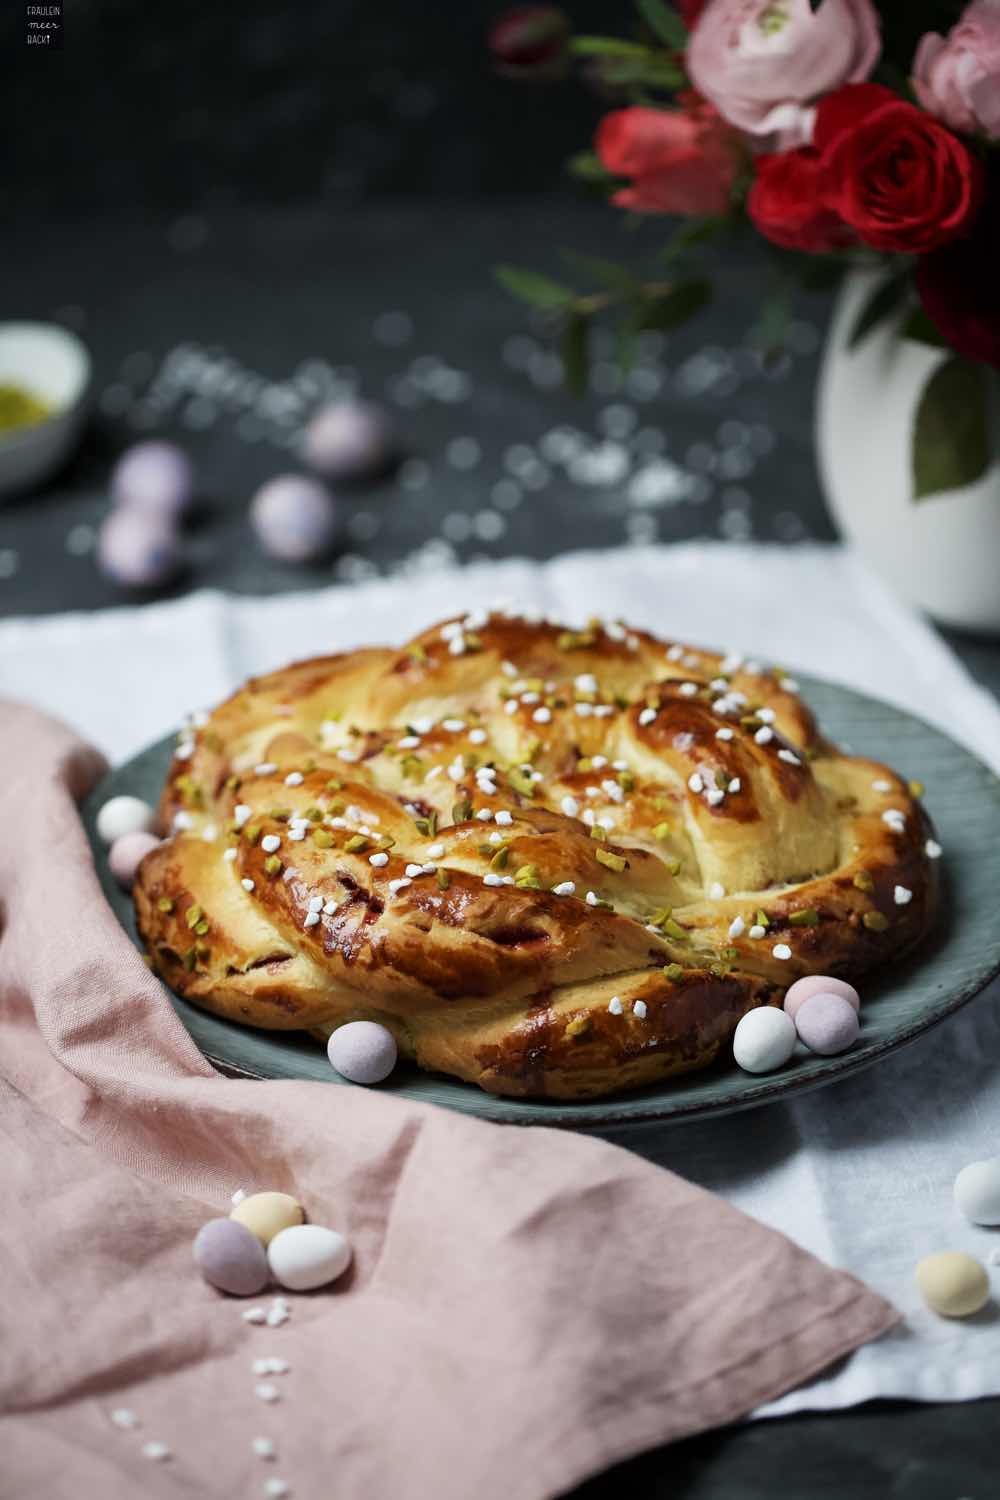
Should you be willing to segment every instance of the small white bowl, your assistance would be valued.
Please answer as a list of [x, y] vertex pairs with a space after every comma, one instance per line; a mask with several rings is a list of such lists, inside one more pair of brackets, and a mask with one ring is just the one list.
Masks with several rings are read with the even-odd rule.
[[0, 384], [21, 385], [52, 407], [50, 415], [36, 425], [0, 434], [0, 499], [41, 483], [65, 461], [80, 438], [86, 417], [92, 369], [90, 357], [84, 345], [74, 334], [57, 325], [31, 322], [0, 322]]

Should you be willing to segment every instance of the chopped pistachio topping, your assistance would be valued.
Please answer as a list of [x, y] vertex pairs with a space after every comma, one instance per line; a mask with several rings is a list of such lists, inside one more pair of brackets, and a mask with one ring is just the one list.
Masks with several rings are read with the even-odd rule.
[[330, 791], [337, 791], [342, 789], [343, 783], [342, 781], [336, 778], [329, 778], [325, 784], [325, 790]]
[[666, 935], [677, 941], [686, 941], [688, 937], [687, 931], [671, 917], [663, 925], [663, 930]]
[[360, 834], [354, 834], [345, 842], [344, 851], [350, 853], [366, 851], [370, 846], [370, 841], [368, 837]]
[[199, 923], [203, 915], [201, 906], [197, 904], [192, 904], [187, 910], [185, 914], [185, 920], [187, 927], [193, 929]]
[[472, 811], [472, 805], [470, 799], [462, 799], [454, 804], [452, 808], [452, 820], [455, 825], [466, 821], [471, 817]]
[[183, 956], [183, 962], [184, 968], [190, 972], [194, 970], [196, 959], [196, 949], [193, 947], [187, 950]]
[[908, 783], [908, 789], [911, 796], [916, 799], [922, 798], [925, 792], [925, 786], [920, 780], [910, 780]]
[[789, 925], [804, 927], [817, 927], [819, 920], [818, 912], [813, 908], [799, 909], [787, 917]]
[[513, 788], [522, 795], [532, 799], [535, 795], [535, 785], [529, 774], [517, 767], [513, 767], [508, 770], [508, 779]]
[[242, 833], [243, 837], [252, 845], [256, 845], [261, 835], [261, 827], [257, 824], [247, 825], [243, 828]]
[[628, 860], [624, 857], [602, 848], [598, 848], [595, 852], [595, 857], [599, 863], [619, 873], [623, 872], [628, 867]]
[[490, 868], [494, 870], [499, 870], [507, 867], [509, 856], [509, 846], [503, 845], [496, 849], [490, 862]]
[[870, 872], [866, 870], [861, 870], [853, 878], [852, 884], [857, 889], [865, 892], [869, 892], [874, 889], [874, 880]]
[[581, 1037], [590, 1031], [591, 1027], [591, 1020], [589, 1016], [584, 1015], [575, 1017], [566, 1025], [565, 1034], [569, 1037]]
[[450, 883], [450, 878], [448, 872], [443, 869], [439, 868], [436, 872], [436, 880], [438, 887], [442, 890], [448, 890]]
[[276, 855], [271, 855], [266, 860], [264, 866], [266, 873], [273, 876], [279, 874], [283, 866], [280, 857]]
[[318, 822], [322, 820], [323, 814], [322, 809], [315, 805], [312, 805], [305, 810], [302, 816], [306, 817], [313, 822]]
[[862, 919], [863, 924], [867, 929], [880, 932], [886, 930], [889, 925], [889, 920], [882, 912], [873, 910], [863, 914]]
[[630, 772], [625, 771], [618, 774], [618, 781], [624, 792], [630, 792], [634, 790], [636, 783], [635, 776]]
[[762, 910], [758, 910], [755, 919], [755, 924], [765, 928], [766, 929], [770, 927], [771, 923], [766, 913]]
[[313, 836], [313, 841], [316, 846], [323, 849], [328, 849], [332, 847], [334, 842], [333, 836], [328, 830], [320, 828], [314, 831]]
[[671, 963], [663, 968], [662, 972], [667, 979], [675, 983], [681, 980], [684, 974], [684, 969], [679, 963]]
[[425, 770], [425, 762], [418, 756], [411, 754], [405, 754], [401, 762], [401, 770], [405, 779], [416, 779], [421, 777]]
[[207, 921], [201, 920], [195, 925], [194, 930], [197, 935], [204, 936], [209, 932], [209, 925]]
[[157, 902], [158, 910], [164, 913], [171, 913], [174, 909], [174, 902], [168, 897], [160, 897]]
[[415, 824], [418, 832], [425, 837], [432, 838], [436, 835], [438, 816], [436, 810], [427, 817], [416, 817]]
[[671, 835], [671, 826], [666, 822], [662, 822], [654, 826], [652, 832], [654, 838], [658, 841], [666, 841]]
[[608, 837], [608, 833], [606, 829], [600, 825], [595, 823], [590, 827], [590, 837], [601, 842], [606, 842]]

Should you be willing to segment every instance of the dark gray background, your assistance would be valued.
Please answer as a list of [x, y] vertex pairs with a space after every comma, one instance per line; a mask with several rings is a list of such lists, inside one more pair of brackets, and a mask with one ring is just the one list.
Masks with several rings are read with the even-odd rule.
[[[64, 51], [45, 55], [22, 47], [19, 6], [0, 16], [0, 94], [9, 128], [0, 133], [0, 316], [56, 318], [80, 330], [95, 357], [95, 415], [81, 453], [48, 489], [0, 507], [0, 615], [133, 603], [99, 575], [91, 552], [115, 455], [136, 436], [167, 435], [185, 442], [199, 469], [199, 511], [186, 531], [187, 569], [175, 591], [208, 584], [258, 594], [460, 560], [697, 536], [796, 542], [834, 536], [817, 484], [811, 449], [812, 390], [828, 300], [804, 299], [796, 309], [790, 354], [766, 371], [747, 343], [772, 273], [759, 246], [739, 246], [714, 263], [718, 292], [709, 313], [649, 352], [646, 394], [615, 390], [605, 367], [598, 390], [576, 403], [553, 387], [548, 335], [492, 283], [490, 265], [511, 260], [558, 271], [560, 245], [639, 260], [654, 255], [663, 226], [628, 233], [619, 218], [564, 184], [561, 161], [586, 141], [602, 102], [576, 86], [517, 87], [491, 76], [482, 41], [493, 7], [478, 0], [437, 7], [341, 0], [295, 7], [268, 0], [213, 7], [187, 0], [149, 7], [124, 0], [67, 0]], [[934, 1408], [878, 1403], [861, 1411], [733, 1428], [641, 1457], [578, 1490], [581, 1500], [627, 1493], [719, 1500], [893, 1495], [911, 1500], [985, 1500], [996, 1493], [993, 1444], [1000, 1401]], [[181, 348], [285, 386], [317, 359], [393, 410], [411, 467], [370, 488], [339, 494], [343, 527], [335, 555], [304, 571], [262, 558], [247, 525], [246, 504], [260, 481], [297, 463], [279, 432], [191, 392], [157, 410], [149, 395], [170, 355]], [[510, 449], [568, 423], [594, 443], [620, 406], [635, 413], [635, 431], [622, 441], [634, 477], [636, 431], [661, 432], [666, 456], [695, 482], [686, 499], [654, 505], [637, 502], [628, 481], [586, 486], [555, 467], [544, 486], [511, 497]], [[950, 636], [977, 677], [1000, 684], [1000, 653], [994, 643]], [[463, 374], [463, 399], [443, 402], [413, 380], [414, 366]], [[583, 0], [570, 7], [580, 30], [621, 25], [614, 8]], [[403, 345], [379, 340], [379, 316], [402, 310], [413, 328]], [[469, 470], [449, 462], [450, 440], [474, 437], [482, 456]]]

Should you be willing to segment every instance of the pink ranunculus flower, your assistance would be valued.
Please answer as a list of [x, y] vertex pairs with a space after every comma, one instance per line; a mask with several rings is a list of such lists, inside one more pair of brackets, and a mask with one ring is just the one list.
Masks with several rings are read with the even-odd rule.
[[689, 75], [698, 92], [711, 101], [726, 120], [754, 136], [779, 136], [782, 148], [809, 143], [815, 115], [814, 100], [844, 84], [866, 80], [881, 52], [878, 14], [871, 0], [823, 0], [814, 13], [808, 0], [710, 0], [692, 32], [686, 56]]
[[607, 171], [631, 181], [612, 196], [612, 203], [636, 212], [687, 215], [721, 215], [726, 209], [737, 168], [739, 147], [734, 133], [705, 102], [690, 94], [680, 96], [682, 110], [665, 110], [635, 106], [611, 112], [601, 120], [595, 138], [595, 149]]
[[924, 108], [955, 130], [971, 133], [982, 132], [991, 140], [1000, 140], [1000, 0], [972, 0], [957, 23], [945, 37], [930, 32], [922, 38], [915, 55], [912, 82], [917, 98]]

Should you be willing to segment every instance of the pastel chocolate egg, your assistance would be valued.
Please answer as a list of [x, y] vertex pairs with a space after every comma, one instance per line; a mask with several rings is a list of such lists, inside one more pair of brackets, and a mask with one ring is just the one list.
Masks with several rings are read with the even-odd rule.
[[130, 889], [134, 882], [139, 865], [146, 854], [159, 845], [160, 841], [153, 833], [141, 831], [123, 834], [113, 842], [109, 852], [109, 866], [114, 877], [124, 889]]
[[189, 458], [176, 444], [160, 441], [147, 441], [132, 446], [121, 456], [112, 474], [112, 493], [117, 503], [169, 523], [177, 521], [190, 506], [193, 490], [193, 470]]
[[959, 1172], [954, 1183], [954, 1199], [961, 1212], [972, 1222], [980, 1225], [991, 1226], [1000, 1224], [1000, 1157], [970, 1163]]
[[369, 1021], [352, 1021], [339, 1026], [331, 1035], [328, 1042], [328, 1057], [335, 1070], [348, 1081], [366, 1085], [378, 1083], [387, 1078], [395, 1067], [398, 1055], [397, 1045], [391, 1032], [381, 1024]]
[[977, 1312], [984, 1306], [990, 1295], [990, 1286], [988, 1274], [980, 1262], [964, 1252], [946, 1251], [924, 1257], [915, 1267], [915, 1280], [926, 1303], [935, 1312], [946, 1317], [965, 1317]]
[[860, 1026], [858, 1014], [849, 1001], [839, 994], [820, 992], [809, 995], [796, 1010], [793, 1023], [800, 1039], [811, 1051], [828, 1057], [843, 1052], [853, 1045], [859, 1034]]
[[259, 1239], [244, 1226], [226, 1218], [216, 1218], [202, 1226], [195, 1239], [193, 1249], [194, 1261], [205, 1280], [217, 1289], [239, 1296], [255, 1296], [269, 1283], [270, 1275], [266, 1253]]
[[384, 470], [392, 458], [395, 440], [390, 418], [382, 408], [370, 402], [353, 400], [327, 403], [317, 409], [304, 431], [302, 445], [303, 455], [310, 466], [326, 477], [336, 481], [356, 480], [372, 476]]
[[181, 547], [176, 533], [161, 520], [123, 506], [112, 512], [101, 525], [97, 545], [97, 560], [102, 572], [114, 582], [128, 588], [142, 589], [160, 587], [173, 579], [179, 570], [181, 562]]
[[857, 990], [845, 981], [833, 977], [810, 975], [797, 980], [789, 987], [784, 1000], [784, 1009], [794, 1019], [799, 1008], [808, 998], [818, 993], [830, 993], [839, 995], [849, 1003], [857, 1012], [860, 1008], [860, 999]]
[[251, 522], [261, 546], [267, 554], [281, 561], [300, 563], [322, 556], [331, 546], [337, 531], [337, 510], [332, 497], [321, 483], [306, 476], [282, 475], [268, 482], [256, 492], [250, 507]]
[[733, 1040], [733, 1053], [735, 1061], [745, 1071], [760, 1074], [778, 1069], [788, 1061], [794, 1051], [796, 1040], [795, 1025], [784, 1011], [770, 1006], [762, 1006], [749, 1011], [738, 1023]]
[[264, 1192], [251, 1195], [241, 1200], [231, 1211], [230, 1218], [248, 1228], [266, 1247], [277, 1234], [287, 1228], [302, 1225], [304, 1218], [304, 1212], [300, 1204], [290, 1195], [279, 1192]]
[[103, 804], [97, 815], [96, 826], [98, 834], [105, 844], [110, 845], [125, 835], [140, 832], [152, 832], [156, 819], [154, 809], [142, 799], [128, 795], [118, 795]]
[[307, 1291], [326, 1285], [341, 1275], [350, 1264], [352, 1252], [347, 1240], [335, 1230], [312, 1224], [284, 1229], [272, 1239], [266, 1252], [272, 1275], [279, 1284], [293, 1291]]

